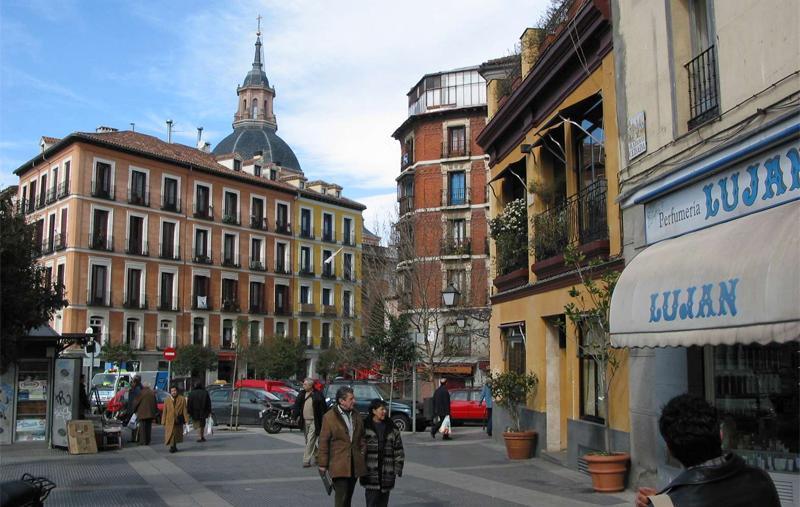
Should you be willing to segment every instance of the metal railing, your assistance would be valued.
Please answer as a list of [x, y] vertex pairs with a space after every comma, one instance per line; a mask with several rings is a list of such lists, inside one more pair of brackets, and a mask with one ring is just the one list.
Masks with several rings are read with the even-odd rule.
[[94, 197], [110, 200], [115, 200], [115, 190], [113, 186], [104, 186], [100, 185], [98, 181], [93, 180], [91, 184], [91, 195]]
[[291, 274], [291, 268], [289, 264], [284, 262], [285, 261], [277, 261], [276, 264], [275, 273], [278, 274]]
[[325, 242], [334, 243], [336, 242], [334, 234], [332, 230], [324, 231], [323, 229], [321, 240]]
[[36, 205], [36, 209], [40, 209], [44, 208], [47, 204], [47, 191], [43, 189], [40, 194], [37, 200]]
[[467, 194], [466, 189], [462, 188], [463, 189], [448, 189], [447, 192], [445, 206], [458, 206], [465, 205], [469, 204], [469, 197]]
[[52, 253], [54, 250], [54, 238], [53, 237], [49, 238], [44, 238], [41, 243], [40, 255], [46, 255]]
[[348, 318], [352, 318], [353, 316], [352, 307], [348, 304], [343, 305], [342, 317]]
[[249, 264], [249, 266], [250, 270], [257, 271], [262, 271], [260, 272], [266, 271], [266, 267], [264, 263], [263, 263], [259, 260], [251, 260]]
[[606, 205], [607, 195], [607, 183], [605, 179], [599, 179], [580, 192], [569, 197], [562, 203], [549, 209], [534, 217], [534, 251], [537, 261], [563, 254], [566, 247], [571, 244], [575, 245], [584, 244], [597, 240], [608, 238], [607, 209]]
[[70, 190], [69, 181], [67, 180], [58, 185], [57, 196], [58, 200], [59, 199], [66, 197], [70, 194]]
[[299, 273], [302, 276], [314, 277], [315, 273], [312, 267], [308, 266], [301, 266]]
[[60, 233], [55, 235], [54, 240], [54, 249], [58, 251], [59, 250], [64, 250], [67, 246], [67, 238], [66, 233]]
[[236, 268], [240, 268], [239, 258], [239, 254], [232, 252], [223, 252], [222, 266]]
[[213, 264], [213, 258], [211, 252], [205, 253], [201, 253], [195, 252], [193, 258], [193, 262], [201, 264], [206, 264], [210, 265]]
[[446, 237], [441, 244], [441, 255], [470, 255], [471, 251], [471, 240], [464, 238], [460, 238]]
[[89, 233], [89, 248], [96, 250], [113, 251], [113, 237], [110, 235], [105, 235], [97, 233]]
[[87, 296], [87, 306], [94, 306], [107, 307], [111, 306], [112, 297], [110, 291], [98, 294], [91, 291]]
[[350, 232], [345, 232], [343, 236], [343, 239], [342, 244], [346, 246], [355, 246], [355, 234]]
[[249, 313], [252, 314], [266, 314], [268, 313], [266, 308], [263, 303], [264, 302], [258, 303], [253, 303], [251, 302], [249, 306]]
[[210, 296], [200, 296], [196, 294], [192, 296], [192, 310], [212, 310], [213, 307]]
[[322, 308], [322, 315], [326, 317], [336, 317], [337, 313], [337, 310], [335, 305], [323, 305]]
[[694, 58], [685, 65], [688, 74], [689, 84], [689, 94], [690, 116], [687, 126], [690, 130], [719, 115], [718, 77], [716, 51], [713, 45]]
[[275, 315], [280, 316], [291, 316], [292, 312], [290, 308], [286, 305], [282, 306], [276, 306], [274, 312]]
[[193, 214], [194, 218], [214, 221], [214, 214], [213, 205], [209, 205], [205, 207], [198, 207], [197, 203], [194, 203], [193, 208]]
[[126, 294], [123, 303], [123, 307], [129, 309], [148, 309], [147, 296], [141, 296], [137, 294]]
[[222, 221], [224, 224], [235, 225], [240, 225], [240, 215], [238, 212], [225, 210], [222, 216]]
[[226, 337], [224, 333], [223, 334], [221, 338], [221, 343], [220, 348], [223, 349], [229, 350], [233, 348], [233, 340], [232, 335]]
[[145, 256], [149, 256], [148, 250], [148, 246], [147, 241], [144, 241], [140, 238], [132, 240], [127, 237], [126, 242], [125, 253], [130, 255]]
[[276, 233], [291, 235], [292, 233], [291, 224], [287, 222], [284, 222], [276, 221]]
[[166, 196], [162, 193], [161, 200], [161, 210], [164, 211], [177, 212], [181, 212], [181, 201], [180, 197], [176, 196]]
[[46, 204], [48, 205], [54, 203], [57, 199], [57, 187], [58, 186], [54, 185], [49, 189], [47, 190], [46, 197]]
[[328, 264], [324, 264], [323, 267], [321, 275], [322, 278], [331, 279], [335, 279], [336, 277], [335, 269], [332, 267], [330, 263]]
[[265, 218], [263, 217], [250, 216], [250, 228], [258, 230], [264, 230], [264, 231], [268, 230], [267, 222]]
[[159, 256], [161, 259], [172, 260], [180, 260], [180, 246], [173, 244], [168, 247], [162, 243], [163, 244], [159, 244]]
[[470, 154], [468, 143], [455, 143], [451, 146], [448, 141], [443, 141], [441, 148], [441, 158], [462, 157], [471, 155]]
[[174, 311], [172, 312], [179, 311], [178, 298], [174, 298], [170, 296], [165, 296], [163, 294], [159, 301], [158, 310], [165, 311]]
[[129, 188], [127, 190], [127, 195], [128, 203], [130, 204], [149, 207], [150, 203], [149, 189], [145, 189], [142, 191], [137, 189]]
[[234, 298], [226, 298], [222, 300], [221, 311], [226, 312], [233, 312], [237, 313], [240, 312], [240, 307], [238, 299]]
[[315, 233], [313, 227], [303, 227], [302, 224], [300, 230], [299, 235], [300, 237], [306, 239], [312, 239], [315, 237]]

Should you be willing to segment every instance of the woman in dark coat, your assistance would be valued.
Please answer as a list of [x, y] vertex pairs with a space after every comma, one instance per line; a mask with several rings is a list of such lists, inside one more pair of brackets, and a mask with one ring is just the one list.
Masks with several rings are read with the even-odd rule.
[[379, 399], [375, 399], [370, 403], [369, 413], [364, 426], [366, 445], [366, 454], [365, 458], [367, 474], [361, 477], [360, 482], [365, 487], [366, 503], [367, 507], [383, 507], [388, 506], [389, 495], [395, 484], [395, 477], [401, 477], [404, 463], [404, 451], [400, 432], [391, 420], [386, 417], [387, 412], [384, 402]]

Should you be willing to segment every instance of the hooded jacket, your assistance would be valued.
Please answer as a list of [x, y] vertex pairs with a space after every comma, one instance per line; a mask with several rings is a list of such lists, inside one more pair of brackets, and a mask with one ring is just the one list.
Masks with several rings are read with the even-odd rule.
[[402, 476], [404, 461], [404, 451], [400, 432], [391, 419], [387, 417], [384, 422], [385, 429], [383, 441], [380, 443], [374, 422], [370, 416], [365, 423], [366, 455], [365, 453], [366, 474], [360, 478], [361, 485], [368, 489], [380, 490], [384, 492], [393, 489], [396, 477]]

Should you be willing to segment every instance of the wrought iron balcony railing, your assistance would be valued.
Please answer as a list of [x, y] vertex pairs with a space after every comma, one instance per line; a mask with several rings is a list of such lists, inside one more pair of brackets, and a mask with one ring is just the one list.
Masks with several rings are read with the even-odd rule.
[[180, 260], [180, 246], [175, 244], [169, 245], [162, 244], [159, 245], [159, 258], [167, 260]]
[[323, 305], [322, 308], [322, 315], [326, 317], [336, 317], [337, 315], [337, 310], [335, 305]]
[[284, 222], [276, 221], [276, 230], [275, 232], [282, 234], [291, 235], [292, 233], [291, 224], [286, 222]]
[[192, 310], [212, 310], [213, 307], [210, 296], [201, 296], [196, 294], [192, 296]]
[[713, 45], [698, 55], [685, 65], [688, 75], [689, 87], [690, 118], [687, 125], [690, 130], [711, 119], [719, 116], [719, 94], [716, 49]]
[[302, 238], [307, 239], [313, 239], [315, 236], [314, 232], [313, 227], [303, 227], [302, 224], [299, 232], [299, 236]]
[[213, 264], [213, 260], [211, 252], [205, 253], [195, 252], [193, 258], [193, 262], [201, 264], [206, 264], [210, 265]]
[[177, 298], [169, 297], [165, 297], [163, 296], [159, 299], [158, 310], [163, 311], [170, 311], [175, 312], [179, 311], [179, 306]]
[[123, 307], [129, 309], [148, 309], [147, 299], [146, 295], [144, 296], [136, 294], [126, 294], [126, 295], [123, 301]]
[[90, 233], [89, 236], [89, 248], [96, 250], [113, 251], [113, 237], [110, 235], [106, 235], [99, 233]]
[[149, 255], [147, 242], [137, 238], [132, 239], [128, 238], [126, 241], [126, 245], [125, 252], [130, 255], [145, 256]]
[[262, 230], [264, 231], [268, 230], [267, 220], [263, 217], [250, 216], [250, 228], [258, 230]]
[[446, 237], [441, 244], [441, 255], [471, 255], [471, 240], [464, 238], [460, 238]]
[[238, 299], [234, 298], [227, 298], [222, 300], [221, 310], [225, 312], [233, 312], [237, 313], [240, 312], [240, 307]]
[[239, 253], [227, 252], [223, 252], [222, 266], [234, 268], [239, 268], [240, 266], [239, 257]]
[[253, 303], [251, 302], [249, 306], [249, 313], [252, 314], [266, 314], [268, 313], [266, 307], [262, 304], [264, 303]]
[[67, 247], [67, 238], [66, 233], [60, 233], [55, 235], [54, 240], [54, 250], [58, 251], [63, 250]]
[[469, 204], [469, 197], [467, 194], [466, 189], [461, 188], [453, 189], [452, 188], [447, 191], [446, 200], [443, 204], [445, 206], [463, 206]]
[[204, 206], [206, 207], [198, 206], [196, 202], [193, 207], [193, 216], [200, 219], [214, 221], [214, 210], [212, 205]]
[[58, 185], [57, 196], [58, 200], [68, 196], [70, 193], [70, 188], [69, 181], [67, 180]]
[[115, 200], [115, 189], [109, 184], [102, 184], [94, 179], [91, 184], [91, 194], [93, 197], [105, 199], [110, 200]]
[[149, 207], [150, 201], [149, 190], [145, 189], [144, 190], [128, 188], [127, 193], [128, 203], [135, 205]]
[[172, 195], [166, 195], [162, 194], [161, 199], [161, 210], [164, 211], [177, 212], [181, 212], [181, 201], [180, 197]]
[[240, 219], [240, 214], [235, 211], [225, 210], [222, 217], [222, 221], [224, 224], [235, 225], [239, 226], [241, 222]]
[[112, 299], [110, 291], [104, 292], [97, 292], [91, 291], [87, 296], [87, 306], [111, 307]]
[[255, 271], [259, 271], [263, 272], [267, 270], [265, 264], [258, 260], [251, 260], [249, 264], [249, 266], [250, 270]]
[[57, 186], [53, 185], [50, 189], [48, 189], [46, 196], [46, 204], [48, 205], [53, 203], [56, 202], [57, 198]]

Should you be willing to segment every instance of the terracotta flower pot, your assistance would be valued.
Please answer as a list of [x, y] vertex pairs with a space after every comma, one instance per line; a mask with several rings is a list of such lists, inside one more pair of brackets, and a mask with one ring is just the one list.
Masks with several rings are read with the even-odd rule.
[[504, 432], [503, 435], [506, 445], [507, 453], [509, 459], [528, 459], [532, 457], [537, 434], [535, 431], [525, 431], [521, 432]]
[[629, 453], [615, 453], [610, 455], [590, 454], [585, 455], [584, 458], [588, 465], [588, 469], [591, 475], [594, 490], [600, 492], [616, 492], [624, 490], [625, 486], [625, 478], [630, 458]]

